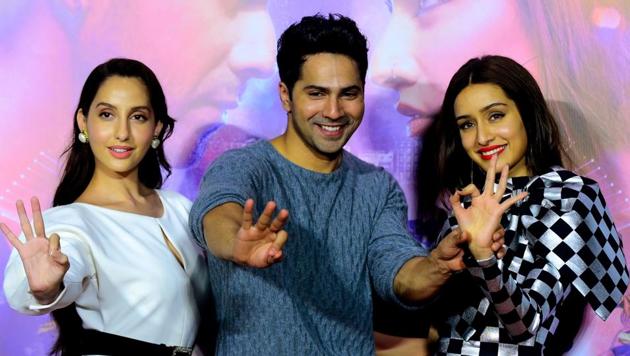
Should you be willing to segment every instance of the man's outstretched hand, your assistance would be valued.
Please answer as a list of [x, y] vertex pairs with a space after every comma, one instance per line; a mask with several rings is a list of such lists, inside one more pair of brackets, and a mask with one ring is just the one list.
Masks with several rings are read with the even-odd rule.
[[272, 201], [268, 202], [265, 208], [254, 225], [252, 212], [253, 214], [254, 200], [248, 199], [243, 208], [243, 214], [241, 226], [237, 233], [233, 246], [232, 254], [234, 261], [240, 264], [252, 267], [261, 268], [266, 268], [277, 262], [281, 261], [283, 256], [283, 248], [287, 240], [288, 236], [287, 232], [283, 229], [288, 220], [289, 214], [286, 209], [282, 209], [274, 218], [273, 214], [276, 208], [276, 203]]

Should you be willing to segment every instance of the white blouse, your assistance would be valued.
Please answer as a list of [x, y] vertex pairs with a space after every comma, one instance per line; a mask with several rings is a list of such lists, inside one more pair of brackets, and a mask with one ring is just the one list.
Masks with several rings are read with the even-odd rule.
[[[10, 306], [21, 313], [39, 315], [67, 306], [74, 302], [84, 327], [158, 344], [191, 347], [194, 343], [201, 316], [200, 309], [208, 294], [207, 269], [204, 252], [193, 241], [187, 225], [191, 202], [180, 194], [168, 191], [157, 191], [164, 208], [163, 215], [158, 218], [106, 208], [84, 203], [75, 203], [49, 209], [43, 213], [47, 234], [56, 233], [60, 236], [61, 251], [69, 258], [70, 266], [63, 280], [65, 287], [53, 303], [46, 305], [40, 305], [30, 293], [25, 272], [17, 251], [13, 250], [5, 270], [4, 291]], [[183, 268], [167, 246], [164, 236], [166, 236], [182, 258]]]

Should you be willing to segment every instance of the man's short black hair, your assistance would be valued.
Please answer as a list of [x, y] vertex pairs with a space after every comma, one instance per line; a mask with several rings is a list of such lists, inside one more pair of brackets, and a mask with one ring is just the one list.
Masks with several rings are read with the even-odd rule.
[[302, 65], [310, 54], [329, 53], [346, 55], [357, 63], [363, 84], [364, 84], [368, 65], [367, 50], [367, 39], [359, 30], [355, 22], [350, 18], [337, 14], [330, 14], [326, 17], [320, 14], [304, 17], [300, 21], [289, 26], [279, 38], [277, 46], [277, 63], [281, 81], [287, 86], [290, 96], [296, 82], [299, 78]]

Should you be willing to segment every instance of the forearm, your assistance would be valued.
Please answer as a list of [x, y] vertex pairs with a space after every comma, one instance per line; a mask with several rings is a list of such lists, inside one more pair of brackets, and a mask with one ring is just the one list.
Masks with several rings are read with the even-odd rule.
[[562, 303], [564, 289], [559, 280], [559, 273], [549, 265], [544, 265], [539, 268], [532, 269], [527, 277], [522, 283], [518, 283], [509, 272], [503, 271], [497, 262], [496, 258], [491, 258], [487, 260], [479, 262], [479, 266], [469, 268], [470, 272], [478, 282], [483, 292], [494, 307], [495, 313], [514, 340], [519, 341], [528, 339], [537, 333], [543, 321], [547, 319], [558, 304]]
[[226, 203], [211, 210], [203, 217], [203, 224], [204, 238], [211, 253], [219, 258], [227, 260], [234, 261], [233, 250], [234, 252], [234, 242], [237, 233], [241, 225], [239, 218], [242, 217], [242, 206], [236, 203]]
[[409, 302], [415, 302], [424, 301], [436, 295], [440, 288], [444, 285], [451, 275], [451, 272], [447, 266], [441, 264], [431, 254], [426, 257], [414, 257], [406, 262], [399, 271], [394, 280], [394, 290], [397, 296], [402, 299]]

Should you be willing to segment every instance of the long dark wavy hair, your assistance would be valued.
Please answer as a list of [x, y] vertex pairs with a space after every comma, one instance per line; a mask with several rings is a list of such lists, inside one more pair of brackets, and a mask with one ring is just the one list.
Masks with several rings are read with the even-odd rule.
[[[99, 89], [105, 80], [113, 76], [129, 77], [136, 78], [142, 81], [146, 87], [156, 122], [161, 122], [163, 126], [158, 136], [162, 142], [172, 134], [175, 120], [169, 116], [164, 92], [156, 76], [151, 69], [137, 60], [122, 58], [114, 58], [97, 66], [88, 76], [83, 86], [78, 104], [73, 117], [74, 127], [72, 141], [63, 154], [67, 159], [63, 175], [54, 195], [53, 206], [59, 206], [73, 203], [85, 190], [93, 176], [95, 167], [95, 158], [90, 146], [77, 140], [80, 130], [75, 118], [80, 109], [87, 118], [92, 103]], [[66, 307], [56, 310], [51, 313], [58, 328], [58, 337], [50, 352], [51, 355], [77, 355], [76, 344], [83, 329], [81, 320], [74, 303]], [[160, 188], [163, 182], [162, 169], [166, 172], [167, 176], [172, 172], [164, 154], [163, 144], [156, 149], [150, 149], [143, 158], [138, 167], [140, 183], [148, 188], [155, 189]]]
[[498, 85], [505, 93], [507, 97], [514, 101], [522, 119], [528, 140], [525, 161], [528, 168], [535, 175], [544, 173], [552, 166], [562, 166], [562, 158], [569, 159], [563, 152], [558, 127], [554, 118], [550, 111], [539, 87], [532, 75], [522, 65], [511, 59], [503, 56], [490, 55], [471, 59], [456, 72], [449, 83], [441, 108], [424, 135], [417, 174], [418, 178], [418, 194], [419, 226], [424, 224], [426, 233], [435, 233], [435, 223], [445, 217], [445, 209], [448, 205], [448, 197], [454, 190], [465, 186], [472, 182], [481, 188], [485, 178], [485, 172], [472, 161], [463, 148], [455, 118], [454, 107], [455, 100], [462, 90], [472, 84], [488, 83]]

